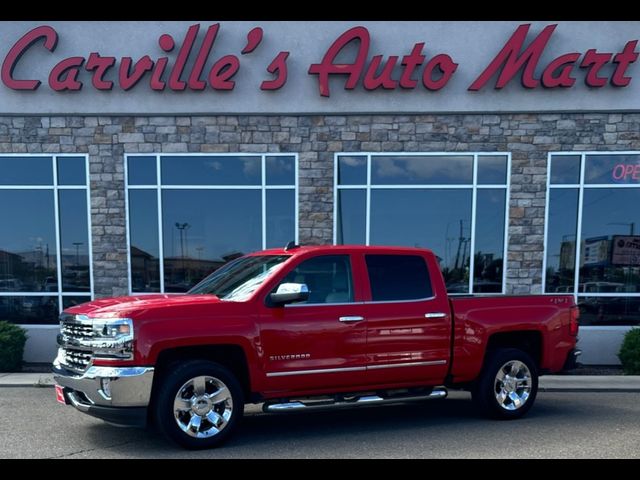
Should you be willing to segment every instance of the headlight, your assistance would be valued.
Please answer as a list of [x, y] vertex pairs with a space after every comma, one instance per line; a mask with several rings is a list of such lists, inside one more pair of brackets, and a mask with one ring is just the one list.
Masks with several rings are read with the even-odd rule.
[[133, 351], [134, 329], [132, 319], [122, 318], [124, 319], [93, 319], [92, 325], [93, 335], [91, 342], [94, 352], [95, 358], [106, 360], [129, 360], [133, 359]]
[[133, 322], [129, 319], [109, 319], [107, 320], [95, 319], [93, 325], [94, 338], [98, 339], [99, 338], [116, 339], [124, 337], [133, 336]]

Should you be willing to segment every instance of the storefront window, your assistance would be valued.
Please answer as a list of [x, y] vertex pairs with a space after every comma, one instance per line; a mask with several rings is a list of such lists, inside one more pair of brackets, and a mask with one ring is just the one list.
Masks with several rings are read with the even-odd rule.
[[[545, 268], [545, 293], [575, 293], [582, 311], [581, 324], [586, 325], [640, 325], [640, 211], [636, 208], [640, 203], [640, 153], [588, 153], [584, 154], [552, 154], [549, 158], [551, 175], [548, 187], [548, 199]], [[571, 174], [552, 175], [562, 168], [566, 172], [571, 164]]]
[[504, 291], [505, 230], [508, 184], [509, 154], [337, 154], [336, 159], [336, 181], [335, 244], [395, 245], [429, 248], [437, 255], [449, 293], [500, 293]]
[[127, 155], [126, 160], [130, 266], [131, 270], [130, 285], [131, 292], [185, 292], [209, 274], [227, 262], [247, 253], [265, 248], [282, 247], [292, 240], [297, 241], [297, 156], [289, 154], [249, 155], [197, 155]]
[[89, 228], [87, 174], [87, 156], [49, 156], [1, 155], [0, 161], [0, 222], [3, 227], [0, 231], [0, 319], [22, 324], [55, 324], [62, 309], [70, 305], [90, 301], [92, 293], [91, 257]]

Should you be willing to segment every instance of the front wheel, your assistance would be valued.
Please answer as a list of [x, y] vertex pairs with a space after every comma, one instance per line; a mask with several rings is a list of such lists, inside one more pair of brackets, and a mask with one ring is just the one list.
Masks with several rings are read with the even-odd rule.
[[521, 350], [513, 348], [495, 350], [489, 353], [484, 365], [482, 372], [472, 391], [472, 399], [481, 412], [487, 416], [499, 419], [514, 419], [523, 416], [532, 406], [536, 398], [538, 387], [538, 375], [535, 363], [527, 353]]
[[243, 413], [244, 405], [241, 386], [232, 373], [221, 365], [207, 361], [190, 361], [177, 365], [162, 381], [155, 404], [155, 419], [160, 430], [171, 440], [188, 449], [198, 449], [209, 448], [219, 445], [231, 435]]

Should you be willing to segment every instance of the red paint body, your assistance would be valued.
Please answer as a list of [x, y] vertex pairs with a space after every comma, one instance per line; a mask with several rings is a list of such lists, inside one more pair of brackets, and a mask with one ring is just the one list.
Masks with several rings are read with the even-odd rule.
[[[251, 255], [291, 255], [279, 271], [271, 277], [245, 302], [223, 301], [212, 295], [149, 295], [98, 300], [68, 309], [71, 314], [85, 314], [93, 318], [125, 317], [134, 319], [135, 359], [118, 365], [154, 366], [161, 351], [181, 347], [211, 345], [233, 345], [241, 347], [247, 359], [251, 391], [263, 398], [270, 398], [398, 387], [469, 383], [479, 375], [490, 338], [493, 334], [511, 332], [538, 332], [542, 346], [539, 366], [542, 372], [559, 371], [576, 343], [576, 336], [571, 333], [571, 309], [575, 304], [571, 295], [449, 297], [434, 254], [430, 250], [395, 247], [323, 246], [266, 250]], [[350, 254], [353, 275], [355, 302], [346, 304], [266, 306], [265, 298], [286, 275], [301, 262], [315, 255]], [[364, 253], [421, 255], [429, 269], [434, 296], [426, 301], [372, 302]], [[316, 370], [342, 369], [336, 372], [274, 376], [267, 373]], [[337, 320], [343, 316], [363, 316], [365, 321], [346, 324]], [[446, 312], [444, 318], [425, 318], [425, 313]], [[96, 365], [113, 365], [117, 362], [95, 360]], [[405, 363], [423, 363], [418, 366], [397, 366]]]

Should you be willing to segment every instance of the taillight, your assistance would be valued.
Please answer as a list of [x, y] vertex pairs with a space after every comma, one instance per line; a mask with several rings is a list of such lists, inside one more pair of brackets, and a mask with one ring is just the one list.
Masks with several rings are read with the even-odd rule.
[[579, 318], [580, 314], [579, 307], [577, 306], [573, 306], [570, 310], [570, 334], [574, 336], [577, 336], [579, 328]]

